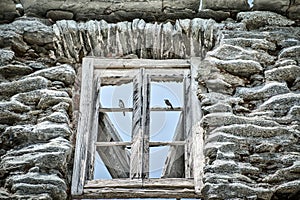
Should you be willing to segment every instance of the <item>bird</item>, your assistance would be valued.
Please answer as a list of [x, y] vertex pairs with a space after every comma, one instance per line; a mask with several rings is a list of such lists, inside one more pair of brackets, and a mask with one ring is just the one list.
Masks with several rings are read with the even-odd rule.
[[174, 109], [171, 103], [168, 99], [164, 99], [165, 104], [168, 106], [170, 106], [171, 109]]
[[[119, 107], [121, 108], [125, 108], [125, 106], [124, 102], [120, 99], [119, 100]], [[125, 116], [125, 111], [123, 111], [123, 115]]]

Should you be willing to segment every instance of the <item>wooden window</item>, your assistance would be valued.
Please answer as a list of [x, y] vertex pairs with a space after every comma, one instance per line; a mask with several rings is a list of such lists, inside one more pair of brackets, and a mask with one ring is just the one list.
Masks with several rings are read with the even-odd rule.
[[[75, 156], [71, 190], [73, 198], [167, 198], [199, 198], [202, 185], [203, 163], [203, 129], [199, 126], [200, 114], [200, 107], [196, 95], [197, 85], [195, 80], [196, 76], [196, 68], [200, 61], [199, 57], [188, 60], [162, 60], [132, 59], [128, 60], [120, 59], [103, 59], [91, 57], [83, 58], [82, 69], [82, 79], [79, 124], [78, 122]], [[178, 121], [171, 140], [159, 140], [151, 139], [151, 122], [154, 121], [152, 115], [156, 112], [178, 113]], [[157, 106], [151, 105], [151, 100], [163, 97], [151, 94], [152, 84], [158, 84], [179, 83], [182, 90], [183, 101], [181, 105], [172, 107], [166, 106]], [[120, 87], [128, 84], [131, 88], [132, 98], [131, 105], [119, 106], [106, 106], [101, 104], [101, 91], [107, 86]], [[151, 153], [152, 149], [159, 147], [168, 147], [167, 157], [162, 168], [161, 176], [152, 178], [150, 167]], [[108, 113], [117, 113], [125, 116], [130, 116], [130, 136], [128, 140], [123, 139]], [[94, 177], [98, 169], [94, 165], [96, 156], [100, 157], [112, 179], [100, 179]]]

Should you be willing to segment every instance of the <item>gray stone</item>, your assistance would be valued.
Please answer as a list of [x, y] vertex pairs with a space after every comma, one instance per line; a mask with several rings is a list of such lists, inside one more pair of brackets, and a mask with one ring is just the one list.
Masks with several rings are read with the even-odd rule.
[[201, 101], [202, 106], [208, 106], [219, 103], [225, 103], [229, 105], [236, 105], [243, 102], [244, 101], [240, 98], [231, 97], [231, 96], [219, 93], [211, 92], [213, 93], [207, 93], [199, 94], [198, 96]]
[[14, 59], [15, 53], [13, 51], [2, 49], [0, 49], [0, 66], [3, 65], [8, 62], [12, 61], [13, 57]]
[[300, 62], [300, 46], [291, 46], [293, 47], [289, 47], [284, 49], [280, 52], [278, 57], [280, 58], [278, 59], [286, 58], [296, 60], [299, 64]]
[[241, 86], [245, 86], [246, 82], [246, 80], [237, 76], [227, 73], [221, 73], [221, 70], [218, 68], [216, 63], [217, 59], [210, 57], [208, 57], [204, 60], [203, 60], [198, 68], [198, 82], [203, 86], [208, 88], [210, 92], [218, 92], [231, 95], [235, 87]]
[[299, 190], [300, 180], [293, 180], [295, 181], [290, 181], [282, 184], [277, 187], [276, 188], [276, 193], [287, 194], [293, 194], [298, 195], [294, 197], [297, 198], [299, 198]]
[[288, 0], [275, 0], [271, 1], [265, 0], [255, 0], [254, 3], [253, 10], [266, 10], [273, 11], [279, 13], [285, 14], [287, 11], [290, 5], [290, 1]]
[[272, 51], [276, 50], [276, 45], [272, 42], [268, 41], [265, 39], [250, 38], [236, 37], [238, 38], [223, 39], [220, 44], [227, 44], [235, 46], [248, 47], [250, 47], [254, 49], [270, 50]]
[[0, 190], [0, 199], [5, 200], [10, 200], [15, 199], [14, 195], [10, 194], [6, 189], [1, 187]]
[[4, 23], [8, 23], [14, 20], [18, 15], [15, 4], [12, 0], [1, 0], [0, 5], [0, 24], [4, 22]]
[[50, 81], [42, 77], [38, 76], [34, 77], [31, 77], [25, 78], [21, 80], [5, 83], [0, 83], [0, 90], [3, 96], [4, 95], [12, 95], [18, 93], [26, 92], [39, 89], [46, 88], [50, 85]]
[[68, 93], [63, 91], [52, 90], [46, 89], [42, 89], [40, 90], [36, 90], [28, 92], [22, 93], [17, 94], [11, 97], [12, 100], [16, 100], [22, 102], [23, 104], [30, 105], [36, 105], [40, 102], [41, 98], [44, 98], [43, 102], [44, 101], [51, 96], [52, 97], [65, 97], [65, 98], [69, 97]]
[[282, 83], [274, 82], [269, 82], [264, 85], [250, 88], [243, 87], [241, 88], [237, 88], [236, 91], [235, 96], [239, 97], [245, 100], [246, 101], [261, 100], [265, 99], [281, 94], [289, 93], [290, 91], [286, 84]]
[[[203, 188], [202, 191], [205, 195], [205, 199], [211, 200], [218, 199], [231, 199], [235, 200], [248, 199], [259, 200], [257, 199], [264, 200], [270, 200], [272, 197], [274, 192], [273, 189], [270, 189], [258, 186], [253, 186], [242, 183], [227, 183], [229, 182], [221, 184], [223, 183], [215, 184], [205, 183]], [[230, 168], [226, 169], [230, 172]], [[229, 192], [224, 192], [224, 191], [228, 191]]]
[[248, 30], [250, 30], [259, 29], [260, 27], [269, 26], [281, 26], [281, 27], [293, 25], [295, 22], [291, 20], [290, 20], [283, 16], [279, 14], [270, 12], [268, 11], [255, 11], [253, 12], [242, 12], [238, 13], [237, 18], [237, 20], [242, 22], [245, 23], [246, 26]]
[[0, 139], [0, 144], [9, 146], [14, 145], [27, 144], [34, 143], [40, 141], [47, 141], [53, 138], [60, 137], [69, 137], [72, 133], [72, 132], [66, 123], [55, 123], [47, 121], [43, 121], [45, 122], [38, 123], [37, 125], [19, 125], [8, 127], [1, 136]]
[[209, 92], [215, 92], [227, 94], [232, 94], [234, 90], [230, 84], [219, 78], [215, 79], [212, 79], [205, 81], [205, 84], [208, 89]]
[[300, 134], [300, 132], [293, 129], [287, 127], [277, 126], [267, 127], [250, 124], [233, 124], [235, 125], [222, 126], [224, 127], [217, 128], [212, 131], [212, 134], [218, 132], [222, 132], [227, 133], [238, 136], [249, 137], [254, 137], [267, 138], [279, 136], [288, 135], [287, 136], [295, 134]]
[[5, 110], [12, 111], [17, 113], [21, 113], [26, 112], [30, 110], [31, 110], [30, 107], [27, 106], [15, 100], [11, 100], [13, 101], [5, 102], [0, 102], [0, 111]]
[[266, 80], [272, 81], [276, 81], [283, 82], [292, 83], [299, 77], [300, 73], [300, 67], [296, 65], [290, 65], [288, 66], [280, 67], [265, 71], [265, 74]]
[[72, 99], [68, 97], [60, 97], [49, 95], [43, 95], [39, 102], [37, 106], [40, 109], [46, 109], [58, 104], [62, 102], [65, 102], [69, 104], [70, 105], [72, 105]]
[[43, 194], [47, 193], [54, 199], [67, 199], [67, 186], [65, 182], [60, 178], [56, 175], [51, 174], [31, 173], [27, 173], [25, 174], [19, 175], [15, 175], [8, 178], [6, 182], [6, 186], [10, 188], [13, 192], [19, 194], [17, 195], [38, 194]]
[[204, 114], [214, 113], [218, 113], [222, 112], [220, 113], [227, 112], [232, 113], [232, 107], [230, 105], [223, 103], [218, 103], [211, 106], [208, 106], [202, 107], [202, 109], [204, 112]]
[[69, 119], [67, 114], [65, 113], [59, 112], [55, 112], [51, 114], [51, 115], [44, 117], [40, 119], [38, 119], [38, 123], [45, 121], [48, 121], [58, 123], [69, 123]]
[[12, 150], [6, 153], [2, 158], [0, 162], [0, 178], [6, 175], [11, 171], [27, 171], [24, 169], [38, 166], [42, 170], [53, 170], [55, 169], [61, 171], [62, 173], [66, 173], [67, 168], [70, 157], [72, 152], [72, 148], [70, 142], [67, 140], [59, 137], [46, 142], [48, 143], [33, 144], [23, 148], [16, 150]]
[[21, 56], [25, 54], [30, 47], [23, 41], [22, 35], [18, 34], [13, 30], [1, 30], [2, 28], [3, 26], [7, 26], [9, 25], [2, 25], [2, 27], [0, 25], [0, 48], [8, 48], [11, 50], [13, 50], [16, 55]]
[[8, 64], [10, 65], [0, 66], [0, 75], [1, 75], [6, 78], [9, 78], [17, 76], [21, 76], [29, 74], [33, 72], [32, 68], [31, 68], [27, 66], [22, 65], [18, 65]]
[[297, 62], [295, 60], [287, 59], [281, 59], [277, 60], [274, 66], [274, 68], [286, 66], [291, 65], [297, 65]]
[[289, 9], [288, 10], [288, 17], [294, 20], [299, 20], [300, 18], [299, 14], [300, 10], [300, 4], [299, 2], [297, 3], [293, 4], [295, 5], [290, 5]]
[[[274, 182], [272, 183], [276, 182], [289, 181], [294, 180], [299, 178], [300, 166], [300, 161], [297, 161], [293, 163], [293, 165], [286, 168], [280, 169], [275, 172], [275, 173], [270, 175], [266, 177], [261, 181], [265, 182]], [[299, 180], [296, 181], [299, 182]]]
[[[213, 0], [202, 0], [200, 6], [200, 10], [203, 9], [221, 10], [228, 11], [242, 11], [249, 10], [250, 8], [248, 3], [244, 0], [229, 0], [225, 1]], [[202, 8], [201, 6], [202, 4]]]
[[296, 91], [300, 90], [300, 77], [297, 77], [293, 84], [291, 88], [292, 91]]
[[277, 116], [283, 116], [287, 114], [291, 107], [292, 108], [294, 106], [299, 106], [300, 104], [300, 94], [288, 93], [287, 94], [283, 94], [274, 96], [269, 99], [261, 105], [260, 105], [256, 111], [260, 112], [261, 111], [273, 111], [276, 117]]
[[233, 60], [225, 60], [225, 61], [214, 59], [216, 65], [219, 69], [224, 70], [234, 75], [239, 76], [245, 77], [249, 77], [254, 74], [259, 73], [263, 70], [262, 66], [258, 62], [250, 60], [239, 60], [241, 59]]
[[213, 57], [217, 58], [221, 60], [247, 60], [256, 61], [262, 64], [269, 64], [273, 62], [274, 62], [275, 58], [272, 56], [263, 51], [263, 52], [258, 51], [254, 50], [248, 50], [238, 46], [234, 46], [225, 44], [219, 46], [215, 49], [214, 50], [207, 53], [209, 55]]
[[59, 10], [51, 10], [47, 12], [46, 17], [52, 19], [53, 21], [64, 20], [62, 19], [68, 20], [72, 20], [74, 15], [72, 12]]
[[69, 65], [65, 64], [60, 66], [52, 67], [48, 68], [37, 71], [36, 72], [29, 75], [28, 77], [42, 76], [50, 80], [55, 81], [61, 81], [65, 83], [66, 85], [70, 85], [74, 83], [75, 79], [75, 74], [76, 76], [75, 70]]
[[273, 121], [269, 120], [264, 120], [263, 118], [257, 117], [247, 117], [237, 116], [231, 113], [212, 113], [207, 115], [206, 115], [202, 118], [201, 122], [201, 126], [203, 127], [210, 128], [215, 128], [223, 126], [231, 125], [236, 124], [252, 124], [262, 126], [270, 127], [274, 126], [278, 126], [279, 124]]

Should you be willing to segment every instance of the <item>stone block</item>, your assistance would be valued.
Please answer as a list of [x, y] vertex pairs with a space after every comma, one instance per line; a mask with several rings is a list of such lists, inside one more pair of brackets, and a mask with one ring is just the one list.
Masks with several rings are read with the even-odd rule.
[[200, 6], [200, 10], [203, 9], [221, 10], [228, 11], [245, 11], [250, 9], [250, 7], [247, 1], [248, 0], [228, 0], [224, 1], [220, 0], [201, 0]]
[[285, 14], [287, 10], [288, 9], [290, 4], [290, 0], [271, 0], [273, 1], [265, 0], [254, 0], [253, 10], [266, 11], [266, 10], [271, 11], [277, 12], [278, 13]]

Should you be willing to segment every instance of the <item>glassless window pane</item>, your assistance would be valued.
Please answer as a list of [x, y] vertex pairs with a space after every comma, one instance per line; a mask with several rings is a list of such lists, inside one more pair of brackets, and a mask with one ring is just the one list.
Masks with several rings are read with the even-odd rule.
[[174, 107], [182, 107], [183, 103], [183, 83], [181, 82], [151, 82], [150, 107], [167, 107], [164, 101], [164, 99], [168, 99]]
[[94, 174], [94, 179], [112, 179], [112, 178], [106, 167], [103, 162], [101, 158], [97, 152], [95, 152], [95, 157]]
[[117, 112], [110, 112], [112, 113], [107, 113], [109, 117], [109, 118], [117, 131], [123, 142], [124, 141], [131, 141], [132, 120], [132, 112], [126, 112], [124, 117], [123, 113]]
[[150, 156], [149, 162], [150, 166], [149, 167], [149, 177], [152, 178], [160, 178], [162, 173], [162, 172], [165, 162], [168, 153], [169, 147], [170, 146], [164, 146], [162, 147], [150, 147], [150, 153], [149, 158]]
[[115, 86], [102, 86], [100, 90], [100, 101], [103, 108], [118, 108], [119, 106], [119, 100], [121, 99], [123, 101], [126, 108], [131, 108], [132, 106], [132, 95], [133, 91], [132, 82], [131, 83]]
[[154, 111], [150, 113], [150, 141], [172, 141], [179, 120], [179, 116], [181, 112], [182, 111], [172, 111], [168, 112], [164, 111]]

